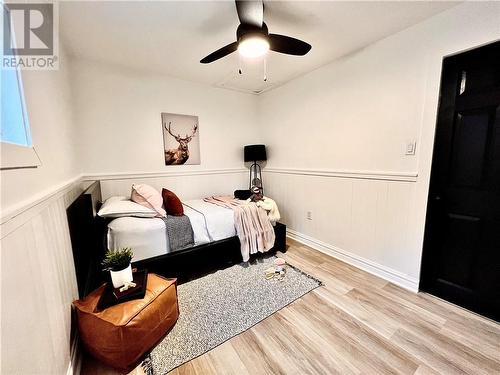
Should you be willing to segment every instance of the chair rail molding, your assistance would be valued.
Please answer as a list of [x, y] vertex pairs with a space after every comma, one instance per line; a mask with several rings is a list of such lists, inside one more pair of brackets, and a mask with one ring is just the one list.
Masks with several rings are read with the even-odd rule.
[[418, 174], [417, 172], [400, 171], [371, 171], [349, 170], [310, 169], [281, 168], [271, 167], [263, 168], [263, 173], [286, 174], [310, 176], [335, 177], [338, 178], [364, 179], [394, 181], [413, 182], [417, 182]]
[[215, 175], [222, 175], [244, 173], [248, 173], [248, 169], [244, 168], [227, 168], [225, 169], [207, 169], [203, 170], [199, 169], [195, 170], [166, 171], [144, 172], [127, 172], [105, 173], [84, 173], [82, 179], [85, 180], [113, 180], [136, 179], [168, 177]]
[[[2, 207], [1, 213], [2, 237], [6, 234], [4, 224], [9, 223], [15, 219], [24, 222], [28, 220], [35, 215], [45, 207], [52, 202], [73, 189], [76, 185], [82, 181], [82, 175], [78, 175], [61, 183], [55, 185], [27, 199], [5, 209]], [[30, 214], [27, 217], [26, 214]]]

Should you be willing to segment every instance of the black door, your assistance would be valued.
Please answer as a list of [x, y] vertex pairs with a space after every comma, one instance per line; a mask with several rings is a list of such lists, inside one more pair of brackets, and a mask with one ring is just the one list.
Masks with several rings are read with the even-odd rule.
[[433, 158], [422, 264], [421, 289], [494, 319], [500, 322], [500, 41], [477, 49], [444, 59], [443, 65], [439, 108]]

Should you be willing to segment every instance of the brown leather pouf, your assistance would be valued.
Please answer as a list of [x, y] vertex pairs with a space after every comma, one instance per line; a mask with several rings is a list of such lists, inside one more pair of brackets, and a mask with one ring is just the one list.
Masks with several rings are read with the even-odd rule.
[[99, 360], [111, 366], [121, 370], [130, 371], [138, 364], [142, 357], [146, 353], [158, 343], [175, 324], [179, 315], [177, 299], [177, 290], [176, 279], [166, 279], [154, 274], [149, 274], [146, 293], [144, 298], [122, 303], [108, 308], [99, 312], [95, 312], [97, 304], [104, 290], [105, 284], [97, 289], [82, 300], [78, 300], [73, 302], [77, 312], [80, 337], [88, 351]]

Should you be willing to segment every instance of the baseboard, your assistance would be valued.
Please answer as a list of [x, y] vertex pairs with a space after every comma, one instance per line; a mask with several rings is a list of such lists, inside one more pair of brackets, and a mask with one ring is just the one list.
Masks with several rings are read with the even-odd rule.
[[331, 256], [372, 274], [388, 281], [415, 293], [419, 291], [419, 280], [415, 279], [395, 270], [366, 259], [330, 244], [321, 241], [291, 229], [287, 228], [287, 237], [306, 245], [327, 255]]

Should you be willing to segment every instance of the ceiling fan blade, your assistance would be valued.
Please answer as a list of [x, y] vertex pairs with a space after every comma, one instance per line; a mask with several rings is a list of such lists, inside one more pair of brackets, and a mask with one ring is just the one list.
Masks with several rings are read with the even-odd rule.
[[262, 0], [235, 0], [239, 20], [241, 24], [249, 25], [254, 26], [261, 28], [263, 23], [264, 11], [264, 6]]
[[238, 42], [234, 42], [221, 48], [210, 54], [201, 60], [200, 59], [200, 63], [206, 64], [215, 61], [232, 53], [236, 51], [238, 46]]
[[308, 53], [312, 47], [311, 45], [305, 42], [295, 38], [277, 34], [269, 34], [270, 50], [281, 53], [300, 56], [304, 55]]

